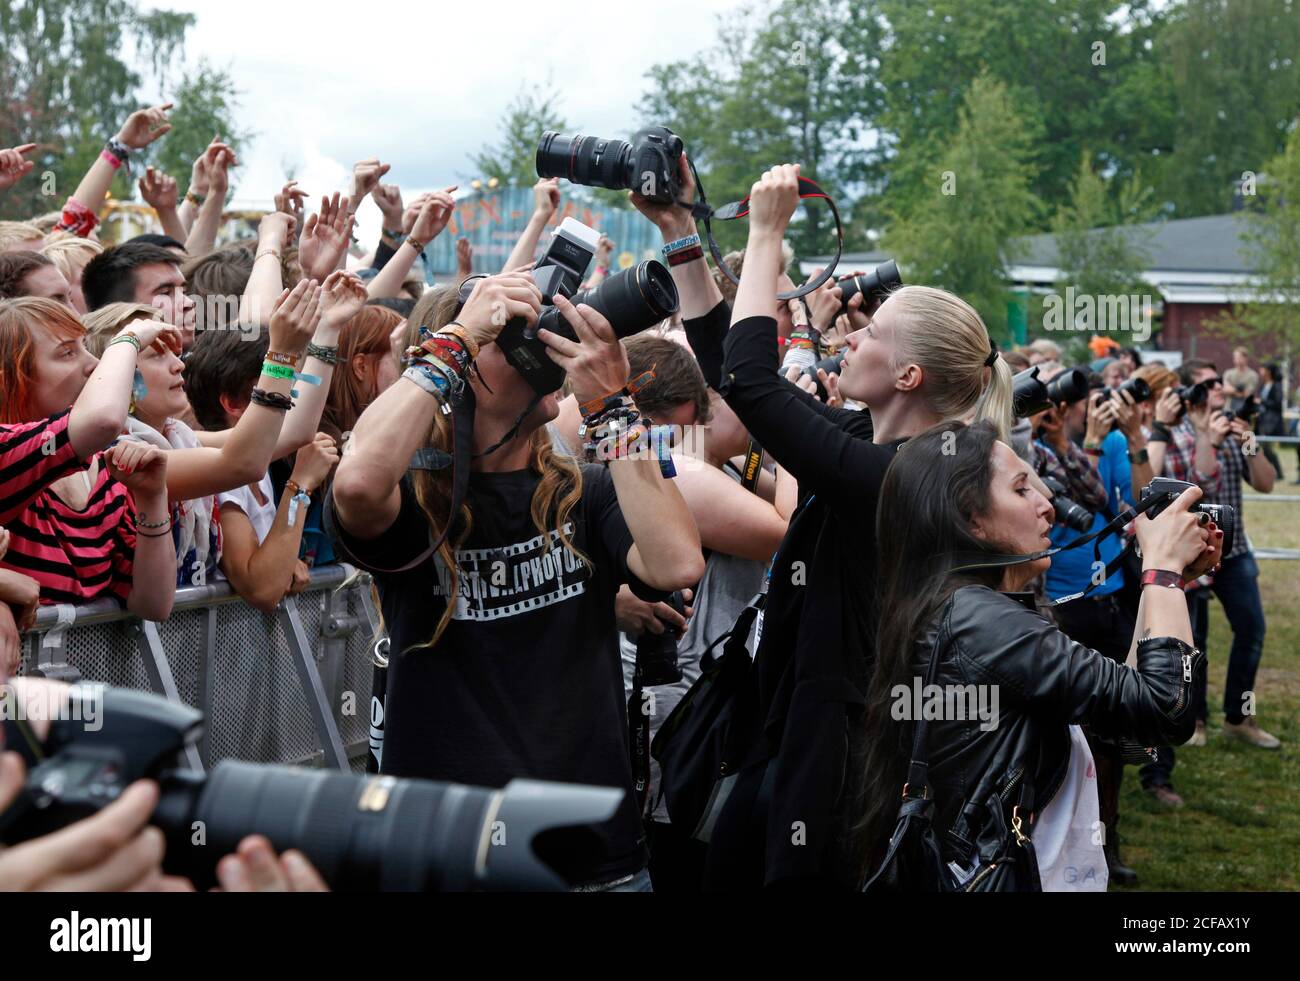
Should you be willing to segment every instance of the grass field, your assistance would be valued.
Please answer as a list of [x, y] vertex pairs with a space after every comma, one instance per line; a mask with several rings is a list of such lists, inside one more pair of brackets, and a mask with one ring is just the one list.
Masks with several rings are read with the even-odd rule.
[[[1256, 701], [1260, 725], [1283, 741], [1280, 751], [1264, 751], [1222, 736], [1222, 695], [1231, 634], [1219, 603], [1212, 600], [1209, 639], [1208, 746], [1201, 748], [1179, 747], [1172, 784], [1187, 804], [1171, 812], [1141, 790], [1135, 767], [1125, 768], [1119, 827], [1123, 858], [1140, 876], [1136, 889], [1188, 891], [1295, 890], [1300, 888], [1300, 560], [1261, 560], [1260, 585], [1267, 622], [1265, 648], [1256, 682]], [[1255, 547], [1300, 548], [1300, 502], [1246, 502], [1244, 521]], [[1286, 476], [1274, 489], [1274, 494], [1300, 495], [1300, 485], [1290, 483], [1297, 473], [1295, 448], [1290, 445], [1279, 452]]]

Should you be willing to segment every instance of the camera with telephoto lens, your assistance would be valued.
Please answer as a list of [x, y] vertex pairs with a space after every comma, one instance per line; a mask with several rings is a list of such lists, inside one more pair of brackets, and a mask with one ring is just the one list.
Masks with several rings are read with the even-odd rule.
[[1192, 385], [1179, 387], [1175, 389], [1185, 409], [1190, 408], [1198, 408], [1206, 403], [1211, 385], [1207, 380]]
[[538, 175], [543, 178], [560, 177], [579, 185], [636, 191], [651, 201], [666, 205], [681, 198], [680, 167], [683, 145], [681, 138], [663, 126], [652, 126], [637, 132], [632, 143], [581, 135], [565, 136], [553, 131], [544, 132], [536, 152], [536, 167]]
[[[495, 340], [509, 362], [540, 396], [559, 390], [565, 379], [565, 370], [550, 358], [546, 346], [536, 335], [543, 328], [576, 342], [577, 334], [553, 303], [552, 299], [558, 292], [576, 305], [587, 304], [606, 317], [618, 338], [631, 336], [657, 324], [677, 311], [680, 297], [668, 269], [656, 260], [646, 260], [608, 277], [591, 290], [578, 291], [599, 242], [599, 233], [573, 218], [563, 220], [545, 254], [531, 273], [542, 294], [543, 308], [536, 322], [531, 326], [520, 316], [509, 321]], [[460, 303], [467, 301], [480, 277], [470, 277], [460, 287]]]
[[1086, 373], [1078, 369], [1069, 369], [1058, 374], [1046, 383], [1039, 379], [1040, 366], [1035, 365], [1016, 374], [1013, 378], [1013, 411], [1016, 418], [1026, 418], [1062, 403], [1074, 403], [1086, 398], [1089, 392]]
[[1080, 533], [1087, 532], [1093, 524], [1093, 514], [1068, 497], [1066, 488], [1051, 475], [1040, 475], [1040, 478], [1053, 494], [1052, 501], [1055, 512], [1055, 522]]
[[[657, 635], [647, 629], [638, 636], [636, 650], [637, 663], [642, 672], [642, 684], [646, 686], [673, 684], [683, 679], [679, 665], [677, 647], [682, 635], [677, 629], [665, 623], [663, 632]], [[680, 591], [674, 591], [666, 601], [678, 614], [685, 615], [685, 603]]]
[[1240, 407], [1235, 410], [1229, 409], [1224, 411], [1223, 416], [1230, 421], [1237, 419], [1250, 423], [1259, 415], [1260, 406], [1254, 396], [1250, 395], [1245, 397]]
[[1115, 388], [1106, 387], [1099, 390], [1107, 401], [1114, 392], [1129, 392], [1135, 404], [1146, 402], [1152, 398], [1153, 393], [1148, 383], [1140, 377], [1131, 377]]
[[[1196, 484], [1165, 477], [1156, 477], [1140, 491], [1140, 502], [1144, 503], [1153, 497], [1165, 498], [1145, 513], [1152, 520], [1180, 495]], [[1236, 518], [1234, 509], [1231, 505], [1206, 503], [1198, 501], [1189, 508], [1190, 513], [1207, 514], [1223, 534], [1221, 556], [1227, 556], [1232, 550], [1235, 539]]]
[[[0, 816], [0, 841], [11, 846], [53, 832], [94, 813], [118, 798], [130, 783], [143, 778], [157, 780], [162, 792], [150, 822], [166, 835], [165, 872], [190, 878], [200, 890], [215, 884], [215, 865], [249, 834], [263, 834], [277, 851], [299, 849], [335, 891], [544, 891], [569, 889], [575, 876], [602, 858], [604, 849], [592, 825], [611, 819], [625, 794], [621, 789], [517, 779], [497, 790], [452, 783], [233, 761], [221, 761], [208, 773], [180, 768], [182, 754], [198, 740], [203, 715], [191, 707], [138, 691], [77, 684], [68, 690], [69, 710], [53, 723], [21, 793]], [[5, 721], [7, 746], [35, 742], [22, 722]], [[97, 730], [69, 719], [91, 719], [101, 722]]]
[[860, 309], [869, 314], [873, 304], [877, 305], [885, 299], [889, 293], [903, 285], [902, 279], [895, 261], [891, 259], [878, 265], [870, 272], [855, 274], [838, 280], [836, 284], [842, 289], [841, 313], [846, 312], [851, 298], [859, 293], [865, 294]]

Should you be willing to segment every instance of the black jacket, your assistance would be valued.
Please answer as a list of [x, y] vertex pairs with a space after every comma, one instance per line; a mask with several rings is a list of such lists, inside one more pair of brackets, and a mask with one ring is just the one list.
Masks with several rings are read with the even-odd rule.
[[[874, 647], [875, 515], [879, 489], [898, 444], [874, 445], [869, 413], [828, 408], [777, 374], [776, 320], [762, 317], [748, 318], [726, 331], [729, 310], [723, 301], [706, 317], [686, 321], [687, 332], [710, 382], [715, 384], [754, 438], [798, 480], [801, 502], [771, 567], [762, 633], [750, 678], [751, 757], [716, 820], [709, 848], [706, 889], [741, 890], [776, 884], [854, 885], [854, 868], [846, 858], [848, 828], [855, 814], [863, 744], [865, 703]], [[719, 365], [717, 341], [725, 335], [723, 362]]]
[[1257, 432], [1262, 435], [1284, 435], [1282, 390], [1281, 385], [1275, 382], [1271, 382], [1262, 386], [1258, 398], [1260, 405], [1260, 411], [1257, 426]]
[[1191, 735], [1195, 722], [1190, 695], [1197, 678], [1202, 684], [1206, 666], [1204, 654], [1171, 637], [1155, 638], [1139, 642], [1135, 671], [1071, 640], [1043, 616], [1012, 597], [979, 585], [957, 588], [917, 647], [913, 659], [914, 676], [924, 678], [937, 643], [939, 647], [937, 686], [997, 686], [998, 722], [992, 729], [978, 719], [935, 719], [929, 728], [929, 785], [935, 804], [935, 828], [941, 835], [950, 829], [968, 800], [986, 801], [990, 785], [995, 791], [1015, 781], [1017, 769], [1036, 757], [1032, 814], [1038, 815], [1059, 790], [1069, 763], [1068, 724], [1086, 724], [1099, 735], [1132, 737], [1143, 745], [1178, 745]]

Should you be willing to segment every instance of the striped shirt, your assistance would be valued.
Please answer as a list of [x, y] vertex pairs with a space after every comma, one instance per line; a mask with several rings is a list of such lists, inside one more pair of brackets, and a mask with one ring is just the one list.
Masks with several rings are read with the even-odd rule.
[[29, 576], [40, 582], [42, 603], [84, 604], [107, 595], [116, 597], [124, 606], [133, 585], [133, 562], [136, 540], [129, 489], [112, 477], [102, 456], [84, 509], [76, 510], [55, 495], [49, 486], [65, 476], [85, 471], [71, 444], [68, 431], [70, 409], [49, 418], [29, 423], [0, 425], [0, 524], [11, 533], [10, 548], [0, 565]]

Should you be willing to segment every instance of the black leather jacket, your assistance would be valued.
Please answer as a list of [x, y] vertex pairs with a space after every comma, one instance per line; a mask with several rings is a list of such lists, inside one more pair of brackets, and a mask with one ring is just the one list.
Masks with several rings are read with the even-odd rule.
[[1037, 758], [1033, 773], [1032, 815], [1038, 815], [1061, 787], [1069, 762], [1068, 724], [1086, 724], [1101, 735], [1131, 737], [1143, 745], [1177, 745], [1191, 736], [1195, 722], [1189, 702], [1194, 680], [1207, 669], [1204, 654], [1172, 637], [1155, 638], [1139, 643], [1135, 671], [1071, 640], [1041, 614], [1017, 599], [982, 586], [966, 586], [956, 590], [916, 649], [913, 665], [917, 677], [924, 679], [935, 647], [939, 645], [936, 686], [983, 686], [989, 709], [996, 689], [998, 715], [995, 727], [978, 718], [934, 720], [930, 723], [928, 740], [930, 792], [935, 801], [934, 825], [942, 840], [968, 801], [988, 801], [990, 787], [1010, 802], [1020, 768]]

